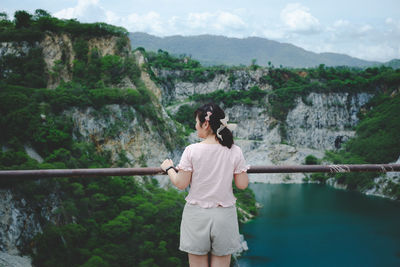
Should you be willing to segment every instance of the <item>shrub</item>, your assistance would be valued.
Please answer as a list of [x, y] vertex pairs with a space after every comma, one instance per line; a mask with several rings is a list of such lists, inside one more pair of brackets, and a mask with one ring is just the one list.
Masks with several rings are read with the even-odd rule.
[[305, 164], [308, 165], [315, 165], [319, 163], [319, 161], [316, 157], [312, 155], [308, 155], [305, 159]]

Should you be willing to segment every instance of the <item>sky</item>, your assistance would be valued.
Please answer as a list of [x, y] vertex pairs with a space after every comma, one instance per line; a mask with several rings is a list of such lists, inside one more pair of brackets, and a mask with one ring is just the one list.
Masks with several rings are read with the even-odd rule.
[[126, 28], [130, 32], [144, 32], [161, 37], [175, 35], [187, 36], [205, 34], [221, 35], [230, 37], [243, 38], [254, 36], [261, 37], [284, 43], [290, 43], [315, 53], [328, 52], [340, 53], [367, 60], [385, 62], [395, 58], [400, 59], [400, 0], [303, 0], [299, 1], [273, 0], [202, 0], [198, 1], [190, 0], [114, 0], [110, 1], [102, 0], [35, 0], [27, 1], [1, 0], [0, 7], [0, 12], [6, 12], [11, 20], [16, 10], [25, 10], [33, 14], [36, 9], [44, 9], [54, 16], [59, 18], [68, 19], [75, 18], [82, 22], [104, 22]]

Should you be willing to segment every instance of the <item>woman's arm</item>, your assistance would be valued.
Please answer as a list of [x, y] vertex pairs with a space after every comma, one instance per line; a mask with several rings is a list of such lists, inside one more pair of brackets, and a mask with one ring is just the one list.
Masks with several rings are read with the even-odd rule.
[[175, 170], [171, 169], [168, 172], [169, 178], [170, 176], [171, 181], [178, 189], [183, 190], [190, 184], [192, 172], [180, 170], [176, 174]]
[[[183, 190], [189, 185], [191, 180], [192, 172], [188, 171], [179, 170], [178, 173], [172, 168], [170, 169], [169, 169], [167, 173], [171, 181], [178, 189]], [[168, 167], [173, 166], [174, 166], [172, 161], [171, 159], [167, 159], [161, 164], [161, 168], [165, 171]]]
[[249, 181], [248, 174], [245, 172], [241, 172], [243, 173], [235, 174], [234, 173], [235, 184], [238, 189], [246, 189], [248, 185]]

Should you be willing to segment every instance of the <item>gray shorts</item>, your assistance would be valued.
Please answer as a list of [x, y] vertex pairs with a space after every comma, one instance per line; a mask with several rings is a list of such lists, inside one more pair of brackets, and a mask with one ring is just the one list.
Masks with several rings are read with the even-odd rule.
[[180, 250], [193, 254], [200, 255], [204, 255], [210, 252], [215, 255], [220, 256], [232, 254], [240, 249], [240, 243], [237, 214], [235, 206], [227, 207], [203, 208], [199, 206], [186, 203], [183, 211], [181, 224], [180, 237]]

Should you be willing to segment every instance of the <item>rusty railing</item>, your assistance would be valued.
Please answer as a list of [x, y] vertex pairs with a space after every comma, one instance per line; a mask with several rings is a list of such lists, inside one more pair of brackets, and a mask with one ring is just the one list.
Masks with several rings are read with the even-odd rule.
[[[121, 176], [144, 175], [161, 175], [166, 174], [161, 168], [149, 167], [144, 168], [108, 168], [86, 169], [51, 169], [29, 170], [6, 170], [0, 171], [0, 179], [5, 178], [29, 178], [33, 179], [59, 177], [82, 177], [105, 176]], [[383, 173], [390, 172], [400, 172], [400, 164], [364, 164], [360, 165], [317, 165], [265, 166], [251, 166], [247, 173], [313, 173], [317, 172], [332, 173], [359, 172], [379, 172]]]

